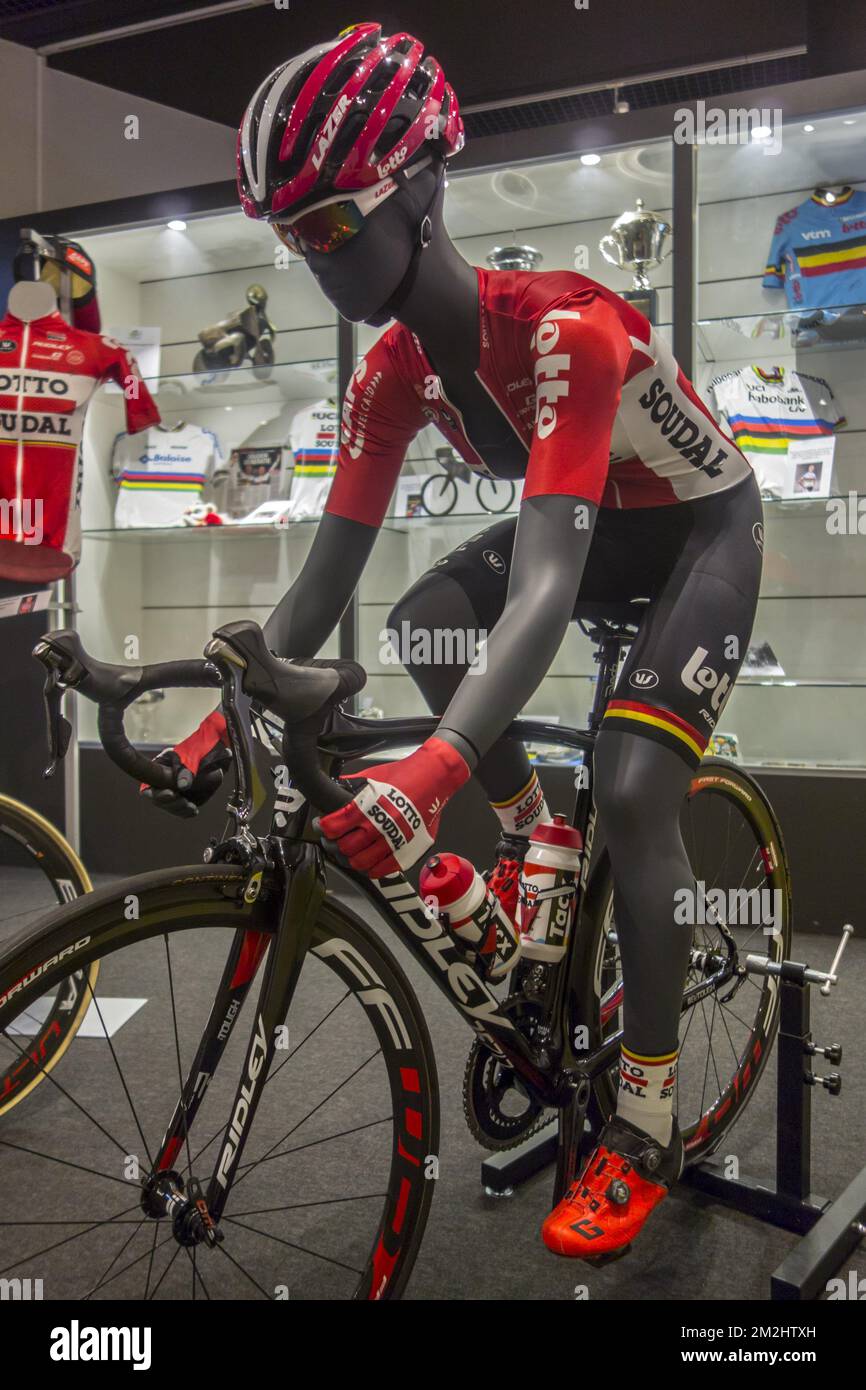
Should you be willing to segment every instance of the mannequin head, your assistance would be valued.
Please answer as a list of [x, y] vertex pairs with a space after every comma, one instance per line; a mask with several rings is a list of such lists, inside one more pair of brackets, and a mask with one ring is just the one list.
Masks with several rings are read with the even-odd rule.
[[443, 224], [444, 171], [442, 162], [434, 158], [433, 164], [419, 172], [366, 218], [364, 227], [343, 246], [329, 253], [306, 250], [305, 260], [328, 300], [347, 320], [379, 326], [392, 317], [400, 317], [399, 309], [416, 283], [426, 260], [435, 260], [435, 252], [448, 237]]

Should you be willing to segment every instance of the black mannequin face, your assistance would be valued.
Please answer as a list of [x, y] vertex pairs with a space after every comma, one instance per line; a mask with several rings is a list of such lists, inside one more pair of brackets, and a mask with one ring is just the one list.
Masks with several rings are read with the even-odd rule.
[[341, 248], [328, 254], [310, 251], [305, 255], [306, 262], [327, 298], [346, 319], [355, 322], [384, 323], [386, 318], [379, 319], [379, 312], [392, 296], [406, 273], [418, 239], [420, 223], [433, 195], [438, 173], [432, 168], [419, 172], [410, 182], [399, 189], [368, 217], [362, 230]]

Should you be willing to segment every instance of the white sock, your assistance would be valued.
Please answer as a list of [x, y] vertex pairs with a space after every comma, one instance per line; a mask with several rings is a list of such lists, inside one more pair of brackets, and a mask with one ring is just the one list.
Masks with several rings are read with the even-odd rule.
[[673, 1124], [673, 1101], [677, 1069], [678, 1052], [674, 1052], [658, 1057], [648, 1057], [629, 1052], [624, 1046], [621, 1050], [620, 1077], [616, 1113], [666, 1146], [670, 1143]]
[[501, 824], [504, 833], [511, 835], [529, 836], [534, 826], [551, 818], [537, 774], [533, 769], [529, 780], [522, 789], [512, 797], [500, 803], [490, 803]]

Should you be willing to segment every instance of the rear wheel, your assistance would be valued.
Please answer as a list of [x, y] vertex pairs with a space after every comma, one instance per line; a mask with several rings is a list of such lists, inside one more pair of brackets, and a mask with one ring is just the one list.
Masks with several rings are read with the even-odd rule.
[[[108, 1035], [68, 1052], [30, 1103], [0, 1119], [0, 1180], [2, 1191], [24, 1193], [19, 1211], [6, 1210], [0, 1226], [0, 1278], [40, 1277], [50, 1298], [380, 1299], [400, 1296], [416, 1258], [433, 1193], [438, 1145], [438, 1092], [430, 1038], [416, 999], [397, 962], [358, 918], [326, 899], [250, 1132], [242, 1163], [221, 1220], [224, 1241], [214, 1248], [181, 1245], [169, 1220], [142, 1210], [142, 1184], [148, 1180], [237, 933], [272, 933], [275, 914], [266, 886], [255, 905], [243, 902], [244, 877], [223, 865], [140, 876], [52, 915], [49, 923], [0, 954], [0, 1036], [15, 1047], [14, 1022], [27, 1011], [40, 986], [21, 982], [36, 970], [50, 986], [63, 967], [50, 963], [64, 949], [83, 965], [98, 954], [102, 961], [98, 1007]], [[206, 1189], [219, 1158], [256, 1012], [251, 999], [233, 1028], [215, 1076], [201, 1078], [202, 1104], [173, 1166], [186, 1188], [191, 1174]]]
[[[733, 910], [712, 921], [712, 911], [698, 908], [696, 925], [686, 987], [702, 983], [733, 950], [741, 968], [748, 953], [766, 955], [778, 962], [790, 955], [792, 920], [789, 870], [780, 831], [771, 808], [757, 784], [726, 760], [706, 759], [695, 774], [680, 818], [683, 837], [696, 880], [704, 884], [704, 899], [715, 903], [710, 890], [718, 890]], [[777, 980], [739, 971], [727, 985], [696, 1003], [681, 1016], [677, 1087], [674, 1105], [684, 1141], [687, 1167], [712, 1153], [750, 1099], [766, 1064], [780, 1019]], [[573, 1026], [587, 1024], [592, 1047], [621, 1028], [622, 981], [610, 865], [605, 855], [593, 876], [576, 948]], [[616, 1102], [617, 1068], [596, 1082], [596, 1098], [602, 1115], [610, 1114]]]
[[[0, 923], [0, 949], [6, 936], [27, 927], [53, 908], [91, 891], [92, 884], [82, 863], [59, 831], [36, 811], [11, 798], [0, 795], [0, 879], [3, 907]], [[90, 1003], [89, 991], [95, 984], [99, 967], [97, 960], [61, 980], [55, 988], [40, 995], [19, 1019], [13, 1047], [7, 1039], [0, 1039], [0, 1116], [22, 1101], [55, 1065], [79, 1030]]]

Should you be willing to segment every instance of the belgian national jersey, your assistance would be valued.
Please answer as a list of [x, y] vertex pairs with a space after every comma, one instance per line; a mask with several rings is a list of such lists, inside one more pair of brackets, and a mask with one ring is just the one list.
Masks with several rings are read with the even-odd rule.
[[[676, 362], [666, 341], [630, 303], [591, 279], [574, 272], [500, 272], [478, 269], [480, 354], [477, 376], [525, 451], [523, 498], [560, 493], [614, 508], [658, 507], [689, 501], [734, 486], [749, 474], [749, 464], [730, 437], [721, 429]], [[475, 472], [489, 474], [489, 466], [470, 441], [458, 410], [447, 398], [418, 338], [399, 324], [387, 331], [364, 357], [354, 373], [344, 400], [338, 469], [325, 510], [378, 527], [384, 517], [410, 440], [431, 422]]]
[[823, 193], [817, 192], [799, 206], [784, 213], [777, 220], [762, 284], [766, 288], [785, 288], [789, 307], [807, 309], [838, 307], [866, 303], [866, 192], [844, 187], [831, 203]]
[[68, 575], [80, 556], [81, 439], [87, 405], [101, 381], [110, 378], [123, 389], [128, 430], [141, 431], [159, 420], [158, 412], [133, 359], [113, 338], [71, 328], [57, 311], [28, 323], [11, 314], [0, 320], [0, 577], [43, 582]]

